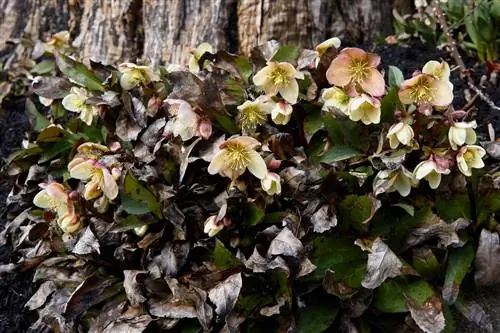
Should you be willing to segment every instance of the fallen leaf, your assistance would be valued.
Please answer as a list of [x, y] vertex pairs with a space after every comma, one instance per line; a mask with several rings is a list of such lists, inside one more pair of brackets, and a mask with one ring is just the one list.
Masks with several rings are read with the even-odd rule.
[[310, 219], [313, 226], [313, 231], [318, 233], [322, 233], [329, 230], [337, 225], [337, 217], [335, 213], [331, 211], [329, 205], [324, 204], [312, 215]]
[[484, 228], [481, 232], [477, 249], [475, 261], [475, 271], [474, 278], [476, 286], [491, 286], [500, 283], [500, 240], [497, 232], [491, 232], [485, 229]]
[[446, 324], [441, 302], [439, 298], [432, 296], [421, 306], [410, 300], [409, 300], [408, 304], [408, 308], [413, 319], [420, 329], [427, 333], [438, 333], [442, 332], [445, 328]]
[[34, 310], [39, 308], [44, 305], [47, 300], [47, 299], [57, 288], [56, 284], [52, 281], [47, 281], [43, 283], [42, 283], [38, 289], [29, 300], [25, 305], [29, 310]]
[[71, 82], [65, 78], [61, 77], [51, 76], [36, 76], [33, 80], [31, 85], [34, 93], [45, 98], [52, 99], [61, 99], [68, 95], [72, 86]]
[[197, 138], [196, 140], [191, 143], [188, 147], [182, 147], [181, 150], [180, 161], [181, 161], [179, 169], [179, 183], [182, 183], [182, 181], [186, 172], [189, 162], [190, 164], [190, 160], [189, 158], [192, 151], [196, 144], [201, 141], [201, 138]]
[[102, 333], [141, 333], [145, 331], [153, 320], [149, 315], [139, 315], [141, 316], [125, 317], [121, 317], [116, 320], [106, 327]]
[[146, 277], [149, 271], [139, 270], [124, 270], [124, 280], [123, 285], [128, 299], [129, 299], [130, 303], [134, 308], [145, 302], [147, 298], [143, 294], [140, 284], [141, 284], [140, 279]]
[[225, 280], [216, 285], [215, 287], [210, 290], [208, 296], [210, 300], [216, 307], [215, 311], [220, 318], [231, 312], [235, 305], [238, 299], [242, 285], [242, 281], [241, 272], [230, 276]]
[[480, 304], [472, 300], [465, 300], [459, 297], [454, 305], [459, 312], [466, 318], [470, 321], [474, 323], [480, 328], [490, 333], [494, 332], [492, 324], [485, 311]]
[[268, 256], [277, 255], [281, 255], [293, 257], [297, 257], [301, 252], [303, 250], [303, 246], [300, 240], [295, 237], [291, 230], [285, 227], [281, 231], [271, 243], [268, 250]]
[[74, 253], [80, 255], [87, 255], [93, 253], [100, 254], [100, 246], [98, 241], [96, 237], [90, 228], [91, 227], [87, 227], [84, 231], [79, 238], [72, 251]]
[[290, 270], [285, 261], [282, 257], [277, 257], [273, 259], [268, 259], [261, 256], [256, 247], [252, 254], [244, 263], [246, 268], [251, 269], [255, 273], [263, 273], [267, 271], [267, 270], [280, 269], [289, 274]]

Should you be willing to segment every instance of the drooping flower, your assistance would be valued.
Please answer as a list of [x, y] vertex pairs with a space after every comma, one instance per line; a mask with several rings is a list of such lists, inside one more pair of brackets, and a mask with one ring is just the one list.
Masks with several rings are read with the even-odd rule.
[[456, 158], [458, 167], [461, 172], [466, 176], [472, 176], [472, 168], [483, 168], [485, 165], [482, 159], [486, 154], [485, 149], [479, 146], [475, 145], [467, 145], [462, 147], [457, 154]]
[[418, 181], [412, 173], [404, 167], [402, 165], [400, 168], [393, 170], [383, 170], [378, 173], [375, 178], [373, 183], [374, 191], [377, 195], [384, 192], [390, 193], [396, 191], [402, 196], [405, 197], [409, 195], [411, 188], [417, 186]]
[[450, 128], [448, 134], [449, 141], [451, 146], [453, 150], [457, 150], [459, 146], [466, 144], [470, 145], [475, 143], [477, 138], [474, 130], [477, 126], [476, 120], [471, 122], [458, 122], [453, 124]]
[[241, 105], [236, 108], [239, 110], [238, 118], [238, 122], [240, 126], [244, 133], [250, 133], [254, 132], [257, 127], [265, 122], [267, 118], [267, 115], [271, 113], [276, 104], [270, 99], [265, 96], [261, 96], [253, 101], [246, 101]]
[[34, 198], [33, 203], [40, 208], [51, 210], [57, 212], [57, 225], [65, 232], [71, 233], [79, 229], [80, 225], [80, 217], [76, 214], [74, 204], [70, 199], [68, 193], [63, 185], [54, 181], [53, 183], [40, 185], [43, 189]]
[[413, 139], [414, 135], [414, 131], [413, 131], [412, 127], [404, 122], [399, 122], [399, 123], [392, 125], [388, 132], [387, 136], [391, 149], [395, 149], [401, 144], [406, 146], [410, 144]]
[[99, 109], [96, 105], [85, 104], [90, 97], [90, 95], [84, 88], [72, 87], [69, 94], [64, 97], [62, 101], [64, 108], [72, 112], [80, 113], [80, 119], [87, 124], [90, 125], [92, 124], [93, 116], [98, 115]]
[[234, 180], [243, 174], [247, 168], [257, 178], [262, 179], [267, 175], [267, 167], [264, 160], [261, 156], [255, 149], [260, 146], [260, 142], [251, 137], [245, 136], [233, 136], [220, 145], [220, 149], [213, 158], [208, 168], [208, 172], [213, 175], [219, 173], [224, 176]]
[[70, 35], [69, 31], [65, 30], [63, 30], [51, 36], [44, 46], [46, 51], [54, 53], [53, 52], [57, 49], [65, 48], [69, 47], [69, 43]]
[[84, 198], [86, 200], [90, 200], [98, 198], [103, 194], [107, 199], [112, 200], [117, 197], [119, 189], [116, 181], [120, 175], [119, 169], [113, 168], [111, 172], [108, 169], [102, 162], [89, 159], [72, 166], [69, 170], [71, 177], [77, 179], [85, 181], [90, 181], [85, 185]]
[[332, 88], [325, 89], [322, 94], [321, 97], [324, 103], [323, 108], [324, 110], [328, 110], [332, 107], [338, 109], [342, 112], [347, 115], [349, 114], [349, 108], [350, 96], [342, 89], [338, 87], [330, 87]]
[[437, 188], [441, 182], [442, 174], [446, 175], [450, 173], [451, 171], [448, 166], [442, 163], [437, 163], [433, 155], [427, 160], [423, 161], [417, 165], [414, 171], [414, 174], [417, 180], [425, 179], [429, 182], [429, 186], [433, 189]]
[[281, 183], [280, 176], [277, 174], [273, 172], [268, 172], [265, 177], [261, 180], [261, 186], [264, 191], [269, 195], [279, 195], [281, 192]]
[[337, 37], [333, 37], [317, 45], [315, 48], [316, 51], [320, 57], [331, 47], [336, 47], [334, 48], [339, 49], [341, 45], [341, 40]]
[[291, 105], [284, 100], [280, 100], [282, 101], [277, 102], [271, 112], [271, 118], [275, 124], [280, 125], [285, 125], [290, 121], [293, 110], [293, 109], [292, 105]]
[[380, 62], [380, 58], [377, 54], [368, 53], [361, 49], [357, 48], [344, 48], [339, 54], [331, 63], [326, 73], [326, 76], [329, 83], [336, 86], [345, 87], [351, 84], [362, 89], [365, 92], [373, 96], [380, 96], [384, 94], [385, 90], [385, 82], [381, 73], [376, 69]]
[[206, 43], [202, 43], [193, 51], [188, 63], [189, 71], [196, 74], [200, 71], [198, 63], [202, 55], [206, 52], [214, 53], [213, 52], [213, 48], [210, 44]]
[[221, 222], [223, 221], [216, 221], [216, 215], [212, 215], [205, 221], [204, 228], [204, 233], [208, 234], [209, 238], [214, 236], [221, 231], [224, 227], [224, 223]]
[[142, 66], [136, 65], [132, 63], [123, 63], [119, 65], [118, 69], [121, 73], [120, 82], [121, 87], [126, 90], [132, 90], [137, 86], [142, 84], [144, 85], [148, 84], [153, 81], [159, 81], [159, 77], [150, 66]]
[[274, 62], [270, 61], [267, 65], [254, 75], [253, 80], [254, 84], [262, 88], [268, 97], [275, 96], [279, 93], [285, 100], [291, 104], [297, 103], [299, 92], [299, 87], [296, 79], [304, 79], [304, 74], [301, 72], [296, 70], [290, 63], [284, 62]]
[[373, 124], [377, 124], [380, 122], [381, 112], [381, 106], [380, 101], [376, 98], [363, 94], [359, 96], [352, 99], [349, 105], [349, 118], [354, 121], [358, 121], [360, 120], [366, 125]]
[[446, 81], [438, 79], [437, 77], [427, 74], [419, 74], [402, 82], [399, 92], [399, 99], [404, 104], [429, 104], [440, 107], [448, 106], [453, 101], [453, 93], [452, 88], [448, 85]]
[[184, 100], [176, 99], [166, 99], [165, 102], [169, 104], [169, 113], [173, 116], [172, 131], [174, 136], [180, 136], [183, 141], [189, 140], [197, 135], [200, 118], [198, 114], [194, 112], [190, 104]]

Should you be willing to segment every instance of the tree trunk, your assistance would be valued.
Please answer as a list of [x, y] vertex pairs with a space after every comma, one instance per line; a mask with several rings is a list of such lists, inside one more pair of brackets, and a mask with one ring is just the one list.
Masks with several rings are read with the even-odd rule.
[[188, 51], [202, 42], [208, 42], [218, 49], [248, 53], [253, 47], [270, 39], [276, 39], [282, 42], [298, 43], [304, 47], [310, 47], [332, 36], [339, 36], [345, 44], [368, 42], [378, 35], [386, 35], [392, 31], [391, 9], [397, 5], [399, 9], [410, 8], [411, 0], [256, 0], [0, 0], [0, 50], [3, 62], [9, 54], [11, 61], [23, 51], [22, 46], [11, 43], [24, 36], [34, 39], [42, 39], [51, 34], [63, 30], [69, 30], [73, 39], [73, 46], [79, 49], [82, 56], [108, 64], [120, 61], [134, 61], [138, 58], [145, 58], [155, 65], [163, 63], [184, 63], [189, 55]]

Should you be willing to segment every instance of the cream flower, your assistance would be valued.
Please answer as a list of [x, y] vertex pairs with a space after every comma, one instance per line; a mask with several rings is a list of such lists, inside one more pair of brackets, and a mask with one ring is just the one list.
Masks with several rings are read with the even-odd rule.
[[280, 125], [286, 125], [289, 121], [291, 117], [293, 111], [293, 107], [290, 104], [283, 100], [282, 100], [278, 102], [277, 102], [271, 112], [271, 118], [275, 124]]
[[485, 165], [482, 159], [486, 154], [486, 150], [481, 147], [476, 145], [468, 145], [461, 148], [458, 153], [456, 157], [458, 167], [461, 172], [466, 176], [472, 176], [472, 168], [483, 168]]
[[434, 160], [433, 155], [427, 160], [423, 161], [417, 165], [414, 171], [415, 178], [418, 180], [425, 179], [429, 182], [429, 186], [433, 189], [436, 189], [439, 185], [441, 181], [442, 175], [443, 174], [447, 175], [452, 171], [448, 168], [442, 166]]
[[365, 94], [359, 96], [352, 99], [349, 105], [349, 118], [354, 121], [358, 121], [360, 120], [366, 125], [373, 124], [377, 124], [380, 122], [381, 112], [381, 105], [379, 100], [375, 98], [369, 96]]
[[53, 103], [53, 99], [47, 98], [40, 96], [39, 95], [39, 100], [41, 104], [47, 107], [48, 107]]
[[190, 104], [184, 100], [174, 99], [166, 99], [165, 102], [169, 104], [169, 111], [173, 117], [172, 131], [174, 136], [180, 136], [183, 141], [187, 141], [197, 135], [200, 118], [197, 113], [194, 112]]
[[339, 49], [341, 45], [341, 40], [337, 37], [333, 37], [317, 45], [315, 48], [316, 51], [320, 57], [331, 47], [336, 47], [334, 48]]
[[69, 31], [65, 30], [57, 33], [52, 36], [51, 37], [44, 45], [45, 46], [45, 50], [49, 52], [54, 52], [56, 48], [57, 49], [61, 48], [65, 48], [69, 47], [69, 43], [70, 35]]
[[451, 74], [450, 68], [447, 62], [440, 62], [433, 60], [426, 62], [422, 70], [422, 74], [427, 74], [432, 75], [441, 80], [445, 82], [449, 85], [451, 89], [453, 89], [453, 85], [450, 81], [450, 72]]
[[453, 91], [446, 81], [438, 79], [437, 77], [427, 74], [419, 74], [401, 83], [399, 94], [400, 101], [404, 104], [429, 104], [440, 107], [448, 106], [453, 101]]
[[58, 217], [57, 222], [58, 226], [65, 232], [71, 233], [79, 229], [80, 225], [80, 218], [75, 212], [75, 208], [73, 202], [69, 199], [68, 194], [64, 186], [59, 183], [54, 182], [47, 185], [40, 185], [43, 189], [34, 197], [33, 203], [37, 206], [44, 209], [48, 209], [56, 212]]
[[206, 43], [202, 43], [193, 51], [188, 63], [189, 71], [196, 74], [200, 71], [198, 63], [202, 55], [206, 52], [213, 53], [213, 48], [210, 44]]
[[246, 101], [241, 105], [236, 108], [239, 110], [238, 118], [238, 122], [243, 132], [247, 133], [251, 133], [255, 131], [258, 125], [262, 124], [266, 121], [268, 113], [269, 115], [277, 104], [265, 96], [261, 96], [254, 101]]
[[121, 87], [126, 90], [132, 90], [137, 86], [141, 84], [146, 85], [153, 81], [159, 81], [159, 77], [150, 66], [142, 66], [136, 65], [132, 63], [123, 63], [119, 65], [118, 69], [121, 73], [120, 82]]
[[390, 193], [396, 191], [402, 196], [405, 197], [409, 195], [411, 188], [417, 186], [418, 181], [412, 173], [404, 167], [401, 167], [395, 170], [383, 170], [378, 173], [375, 178], [373, 184], [375, 193], [376, 192], [376, 188], [380, 183], [384, 183], [384, 187], [387, 188], [386, 192]]
[[325, 89], [322, 93], [321, 97], [324, 103], [323, 110], [328, 110], [332, 107], [338, 109], [342, 112], [347, 115], [349, 114], [349, 106], [350, 98], [348, 94], [342, 89], [338, 87], [330, 87], [332, 88]]
[[477, 138], [474, 130], [477, 126], [476, 120], [471, 122], [462, 122], [454, 123], [450, 128], [448, 134], [449, 141], [451, 146], [453, 150], [457, 150], [459, 146], [466, 144], [470, 145], [475, 143]]
[[77, 179], [85, 181], [91, 180], [85, 185], [84, 198], [86, 200], [91, 200], [97, 198], [103, 194], [105, 195], [107, 199], [112, 200], [117, 197], [119, 189], [116, 181], [120, 175], [119, 170], [114, 167], [111, 173], [106, 166], [101, 162], [89, 159], [72, 166], [69, 170], [71, 177]]
[[256, 178], [263, 179], [267, 173], [267, 167], [265, 161], [255, 149], [260, 146], [260, 142], [251, 137], [245, 136], [233, 136], [220, 145], [220, 149], [213, 158], [208, 168], [208, 172], [213, 175], [219, 173], [224, 176], [234, 180], [243, 174], [247, 168]]
[[222, 220], [220, 221], [216, 221], [216, 216], [212, 215], [205, 221], [204, 228], [204, 233], [208, 234], [209, 238], [214, 236], [218, 233], [224, 228], [224, 223], [223, 225]]
[[261, 180], [261, 186], [264, 191], [269, 195], [279, 195], [281, 192], [281, 185], [280, 176], [277, 174], [273, 172], [268, 172], [265, 177]]
[[64, 97], [62, 101], [64, 108], [72, 112], [80, 113], [80, 119], [87, 124], [91, 126], [94, 115], [98, 115], [99, 109], [96, 105], [90, 105], [86, 103], [90, 96], [88, 92], [84, 88], [72, 87], [69, 94]]
[[253, 80], [254, 84], [262, 88], [268, 96], [275, 96], [279, 93], [287, 101], [291, 104], [297, 103], [299, 92], [299, 87], [296, 79], [304, 79], [304, 74], [301, 72], [296, 70], [290, 63], [284, 62], [271, 62], [254, 75]]
[[331, 63], [326, 73], [326, 77], [329, 83], [333, 85], [343, 87], [352, 84], [356, 87], [360, 87], [363, 91], [373, 96], [380, 96], [384, 94], [385, 90], [385, 82], [383, 76], [376, 68], [380, 63], [380, 57], [374, 54], [365, 52], [364, 50], [357, 48], [344, 48], [339, 54]]
[[395, 149], [401, 144], [406, 146], [410, 144], [414, 136], [413, 130], [411, 126], [403, 122], [399, 122], [399, 123], [392, 125], [388, 132], [387, 136], [391, 149]]

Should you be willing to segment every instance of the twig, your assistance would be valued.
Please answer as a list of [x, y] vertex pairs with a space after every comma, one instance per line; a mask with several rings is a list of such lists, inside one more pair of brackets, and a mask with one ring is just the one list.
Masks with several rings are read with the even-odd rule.
[[449, 29], [444, 15], [439, 5], [438, 1], [434, 0], [434, 11], [442, 30], [446, 37], [449, 51], [455, 62], [458, 66], [460, 70], [461, 77], [466, 79], [467, 84], [491, 109], [495, 110], [500, 111], [500, 107], [496, 106], [495, 104], [488, 95], [475, 85], [472, 77], [470, 72], [465, 65], [461, 56], [459, 52], [455, 41]]

